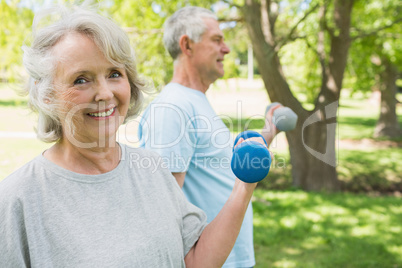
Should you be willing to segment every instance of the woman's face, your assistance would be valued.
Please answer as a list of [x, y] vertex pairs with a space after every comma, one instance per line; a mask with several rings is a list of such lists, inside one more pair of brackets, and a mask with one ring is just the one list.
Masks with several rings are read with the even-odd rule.
[[[87, 36], [77, 33], [71, 33], [62, 38], [53, 48], [53, 52], [57, 60], [54, 84], [56, 100], [61, 104], [57, 112], [62, 124], [63, 134], [63, 139], [67, 138], [72, 143], [76, 146], [85, 146], [87, 147], [100, 146], [111, 139], [115, 140], [115, 136], [119, 126], [123, 121], [127, 113], [130, 102], [130, 86], [126, 72], [123, 65], [117, 66], [108, 61], [93, 41]], [[72, 132], [70, 126], [73, 125]]]

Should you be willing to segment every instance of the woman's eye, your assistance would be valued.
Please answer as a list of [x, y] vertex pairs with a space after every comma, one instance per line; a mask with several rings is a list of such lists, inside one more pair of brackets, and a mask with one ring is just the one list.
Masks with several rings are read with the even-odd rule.
[[119, 72], [114, 72], [109, 76], [112, 78], [116, 78], [121, 77], [121, 73]]
[[83, 78], [79, 78], [75, 80], [74, 83], [75, 84], [83, 84], [87, 81]]

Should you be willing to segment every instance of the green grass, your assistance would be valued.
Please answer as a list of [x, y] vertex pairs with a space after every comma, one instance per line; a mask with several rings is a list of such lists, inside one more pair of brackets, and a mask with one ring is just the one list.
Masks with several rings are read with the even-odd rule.
[[338, 157], [339, 161], [337, 169], [339, 178], [343, 183], [345, 189], [356, 192], [376, 191], [383, 192], [390, 192], [402, 189], [402, 150], [399, 148], [395, 148], [377, 149], [369, 148], [365, 150], [348, 150], [344, 149], [338, 152]]
[[254, 194], [256, 199], [253, 203], [254, 213], [254, 233], [257, 267], [369, 267], [402, 267], [402, 242], [400, 238], [402, 233], [402, 199], [395, 197], [372, 197], [361, 195], [340, 193], [336, 194], [314, 193], [308, 193], [300, 191], [283, 191], [279, 192], [257, 189]]
[[[372, 139], [374, 131], [379, 115], [379, 106], [374, 105], [366, 99], [359, 99], [345, 98], [340, 101], [339, 114], [338, 112], [339, 134], [339, 139]], [[397, 111], [398, 121], [402, 127], [402, 106], [398, 105], [396, 113]], [[375, 139], [378, 140], [383, 140], [381, 139]]]

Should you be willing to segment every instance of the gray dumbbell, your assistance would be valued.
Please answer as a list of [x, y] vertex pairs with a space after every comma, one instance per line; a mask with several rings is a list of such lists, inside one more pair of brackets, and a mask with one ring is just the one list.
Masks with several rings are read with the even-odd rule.
[[[283, 131], [288, 131], [294, 129], [296, 125], [298, 117], [296, 113], [293, 112], [290, 108], [286, 107], [281, 107], [277, 109], [276, 109], [273, 114], [273, 118], [272, 122], [274, 123], [278, 130]], [[275, 102], [267, 106], [265, 113], [266, 114], [272, 107], [277, 105], [281, 103]]]

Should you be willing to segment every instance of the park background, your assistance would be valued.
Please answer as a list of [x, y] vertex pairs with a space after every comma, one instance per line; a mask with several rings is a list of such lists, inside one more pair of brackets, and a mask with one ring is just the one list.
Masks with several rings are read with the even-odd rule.
[[[262, 130], [264, 109], [271, 102], [278, 101], [296, 111], [299, 116], [297, 128], [290, 133], [280, 133], [270, 147], [276, 156], [268, 178], [259, 184], [253, 199], [257, 267], [402, 267], [402, 164], [402, 105], [401, 81], [402, 39], [402, 3], [397, 0], [304, 0], [287, 1], [253, 0], [223, 1], [110, 0], [93, 2], [106, 15], [110, 16], [126, 30], [136, 51], [139, 71], [154, 90], [145, 96], [148, 103], [172, 76], [172, 62], [162, 45], [163, 21], [177, 9], [186, 5], [197, 5], [212, 9], [218, 16], [231, 52], [225, 58], [225, 76], [213, 84], [207, 93], [210, 103], [235, 135], [245, 129]], [[34, 131], [36, 117], [27, 108], [27, 98], [16, 93], [23, 88], [26, 77], [22, 64], [22, 44], [29, 44], [34, 13], [56, 1], [0, 1], [0, 180], [50, 146], [37, 140]], [[139, 118], [123, 125], [119, 131], [119, 141], [135, 146], [139, 145], [136, 135]], [[315, 123], [306, 126], [308, 120]]]

